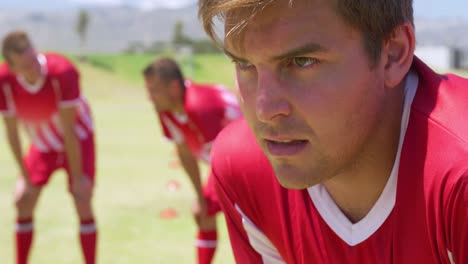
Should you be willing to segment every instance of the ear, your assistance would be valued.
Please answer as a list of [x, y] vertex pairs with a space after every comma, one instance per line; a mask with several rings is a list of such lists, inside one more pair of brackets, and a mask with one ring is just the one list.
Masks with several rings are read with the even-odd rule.
[[414, 29], [411, 23], [407, 22], [397, 27], [389, 39], [385, 41], [384, 47], [382, 51], [382, 55], [385, 62], [384, 75], [385, 73], [385, 87], [395, 87], [400, 84], [408, 72], [412, 64], [413, 60], [415, 45], [415, 36]]

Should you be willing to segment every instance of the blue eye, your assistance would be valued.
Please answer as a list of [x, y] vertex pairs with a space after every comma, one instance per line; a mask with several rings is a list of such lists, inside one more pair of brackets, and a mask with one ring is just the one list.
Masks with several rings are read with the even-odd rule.
[[305, 57], [296, 57], [291, 59], [291, 64], [293, 64], [295, 66], [303, 68], [314, 65], [314, 64], [318, 63], [318, 60], [313, 58]]

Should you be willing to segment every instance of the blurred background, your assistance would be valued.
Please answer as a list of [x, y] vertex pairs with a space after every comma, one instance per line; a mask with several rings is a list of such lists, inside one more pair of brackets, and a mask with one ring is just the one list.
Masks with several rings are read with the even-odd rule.
[[[157, 56], [166, 55], [174, 57], [181, 63], [185, 76], [198, 82], [220, 83], [233, 88], [233, 64], [213, 46], [206, 36], [197, 18], [197, 2], [192, 0], [39, 0], [0, 0], [0, 38], [13, 29], [22, 29], [28, 33], [38, 50], [60, 52], [72, 59], [81, 72], [82, 90], [93, 108], [97, 137], [97, 183], [95, 195], [95, 204], [99, 234], [98, 259], [100, 263], [195, 263], [194, 235], [196, 227], [189, 212], [194, 195], [187, 177], [180, 167], [172, 145], [163, 140], [158, 122], [144, 90], [141, 70]], [[454, 71], [468, 77], [468, 2], [464, 0], [415, 0], [415, 20], [417, 36], [417, 54], [436, 70], [441, 72]], [[36, 212], [36, 230], [30, 263], [82, 263], [77, 234], [78, 225], [68, 193], [65, 174], [56, 173], [43, 193]], [[4, 136], [4, 129], [0, 129], [0, 263], [13, 263], [13, 237], [14, 223], [13, 192], [17, 171]], [[216, 254], [215, 263], [234, 263], [222, 215], [218, 220], [221, 227], [219, 250]], [[202, 168], [206, 176], [206, 166]]]
[[[197, 17], [197, 3], [193, 0], [65, 0], [61, 1], [49, 0], [32, 1], [26, 0], [0, 0], [0, 36], [14, 28], [21, 28], [29, 32], [38, 47], [48, 50], [55, 50], [74, 54], [79, 53], [103, 53], [107, 54], [124, 53], [152, 53], [174, 49], [173, 45], [186, 45], [191, 47], [195, 53], [203, 53], [216, 51], [207, 39]], [[433, 52], [431, 63], [454, 68], [468, 68], [468, 12], [468, 2], [461, 0], [438, 1], [434, 0], [414, 0], [416, 28], [418, 41], [418, 51], [421, 55]]]

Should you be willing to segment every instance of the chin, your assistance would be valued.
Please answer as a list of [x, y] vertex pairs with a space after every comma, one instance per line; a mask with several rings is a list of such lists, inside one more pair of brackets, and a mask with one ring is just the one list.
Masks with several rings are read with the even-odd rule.
[[296, 169], [274, 168], [276, 178], [281, 186], [287, 189], [300, 190], [308, 188], [313, 186], [321, 182], [321, 179], [317, 178], [311, 178], [310, 174], [308, 174], [301, 172]]

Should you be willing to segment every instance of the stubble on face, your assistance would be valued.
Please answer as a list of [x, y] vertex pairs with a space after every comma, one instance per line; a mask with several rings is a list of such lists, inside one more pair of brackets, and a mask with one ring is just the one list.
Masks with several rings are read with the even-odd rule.
[[[255, 134], [260, 145], [273, 167], [279, 182], [286, 188], [302, 189], [327, 180], [355, 167], [360, 156], [364, 151], [382, 116], [381, 91], [371, 91], [376, 87], [380, 87], [382, 82], [367, 64], [368, 60], [362, 46], [360, 35], [341, 21], [337, 14], [329, 15], [334, 11], [327, 1], [296, 1], [297, 6], [290, 7], [284, 3], [274, 3], [255, 16], [237, 37], [231, 36], [226, 39], [226, 48], [237, 56], [247, 60], [255, 66], [254, 72], [247, 79], [244, 73], [237, 71], [237, 84], [241, 99], [241, 106], [248, 122]], [[332, 50], [332, 55], [325, 56], [324, 63], [306, 74], [302, 72], [288, 75], [275, 68], [280, 66], [269, 63], [270, 58], [307, 41], [312, 41]], [[259, 76], [266, 69], [272, 73], [272, 80], [281, 94], [281, 100], [291, 105], [291, 112], [286, 115], [279, 115], [273, 120], [265, 122], [259, 120], [257, 107], [258, 91], [257, 85]], [[308, 140], [308, 146], [302, 153], [293, 157], [280, 157], [270, 155], [264, 139], [265, 135], [271, 137], [286, 135], [292, 138]], [[340, 46], [340, 41], [351, 43], [359, 49], [355, 51], [345, 46]], [[240, 12], [228, 17], [226, 25], [231, 25]]]

